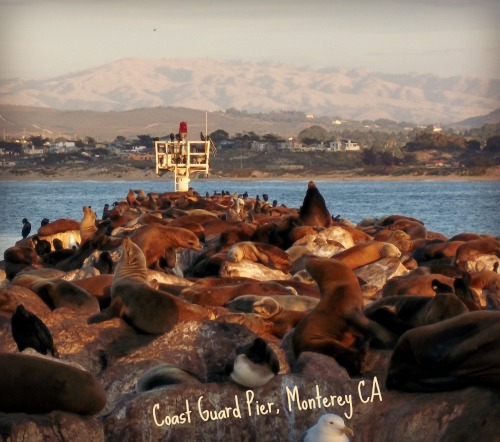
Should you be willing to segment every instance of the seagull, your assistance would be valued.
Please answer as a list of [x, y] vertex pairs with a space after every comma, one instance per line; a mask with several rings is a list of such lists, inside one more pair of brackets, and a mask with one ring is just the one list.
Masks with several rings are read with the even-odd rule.
[[318, 420], [316, 424], [307, 431], [304, 438], [304, 442], [349, 442], [347, 435], [352, 437], [354, 434], [352, 430], [344, 424], [344, 420], [339, 416], [332, 414], [323, 414]]

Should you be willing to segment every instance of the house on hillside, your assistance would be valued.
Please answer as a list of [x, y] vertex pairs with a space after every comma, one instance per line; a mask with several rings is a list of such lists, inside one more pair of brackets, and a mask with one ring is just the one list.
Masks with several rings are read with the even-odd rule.
[[74, 141], [61, 141], [57, 142], [54, 142], [49, 144], [49, 148], [48, 149], [50, 153], [69, 153], [74, 152], [78, 150]]
[[347, 151], [358, 151], [361, 149], [359, 144], [349, 139], [341, 139], [339, 140], [333, 141], [329, 143], [329, 147], [332, 151], [336, 152]]

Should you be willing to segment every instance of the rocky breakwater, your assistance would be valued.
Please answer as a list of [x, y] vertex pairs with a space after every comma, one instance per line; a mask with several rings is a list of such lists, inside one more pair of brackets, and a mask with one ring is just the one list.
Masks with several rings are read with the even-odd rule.
[[5, 251], [0, 296], [0, 439], [5, 440], [76, 440], [297, 441], [327, 412], [342, 417], [358, 441], [493, 440], [498, 436], [500, 417], [500, 307], [499, 239], [466, 232], [452, 239], [428, 230], [421, 221], [400, 215], [364, 220], [357, 225], [330, 215], [318, 187], [310, 181], [301, 208], [287, 208], [255, 198], [230, 194], [201, 196], [194, 191], [156, 194], [133, 190], [99, 217], [86, 207], [81, 222], [57, 221]]

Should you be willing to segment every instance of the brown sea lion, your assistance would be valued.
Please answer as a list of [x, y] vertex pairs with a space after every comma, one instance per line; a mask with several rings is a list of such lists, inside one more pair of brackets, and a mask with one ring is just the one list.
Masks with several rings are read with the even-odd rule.
[[486, 255], [491, 254], [500, 257], [500, 241], [493, 237], [485, 237], [487, 238], [476, 239], [468, 241], [457, 248], [455, 259], [456, 266], [462, 269], [465, 267], [466, 262], [474, 258], [479, 255]]
[[83, 206], [82, 210], [84, 215], [80, 223], [80, 235], [82, 245], [86, 241], [92, 238], [97, 230], [96, 221], [96, 215], [94, 211], [89, 207]]
[[61, 279], [39, 279], [41, 280], [31, 285], [31, 290], [37, 294], [51, 309], [66, 307], [72, 310], [88, 314], [93, 314], [99, 311], [99, 305], [98, 300], [85, 290], [72, 282]]
[[377, 241], [372, 240], [357, 244], [347, 249], [333, 255], [333, 257], [345, 263], [350, 269], [356, 269], [384, 258], [391, 257], [395, 257], [399, 258], [401, 255], [401, 251], [394, 245], [390, 243]]
[[417, 262], [421, 263], [426, 261], [435, 260], [446, 258], [455, 258], [457, 249], [465, 242], [463, 241], [441, 241], [429, 244], [428, 244], [413, 251], [412, 256]]
[[176, 227], [170, 227], [154, 224], [150, 224], [142, 227], [134, 232], [130, 237], [133, 242], [139, 246], [146, 258], [147, 267], [152, 266], [159, 258], [165, 258], [169, 250], [182, 247], [197, 250], [201, 250], [202, 246], [196, 234], [187, 229]]
[[253, 304], [253, 312], [272, 322], [273, 326], [271, 333], [281, 339], [302, 320], [308, 315], [309, 310], [293, 310], [284, 308], [276, 299], [269, 297], [264, 297]]
[[106, 393], [96, 378], [91, 374], [83, 370], [62, 362], [46, 358], [22, 354], [0, 354], [0, 366], [2, 367], [0, 379], [0, 413], [26, 413], [30, 414], [47, 413], [56, 410], [85, 415], [94, 415], [103, 409], [106, 403]]
[[212, 306], [222, 306], [226, 303], [239, 296], [247, 294], [251, 294], [264, 296], [271, 295], [292, 295], [291, 291], [281, 284], [271, 281], [263, 281], [247, 280], [241, 281], [237, 280], [233, 282], [227, 282], [221, 285], [210, 286], [196, 285], [188, 287], [181, 292], [181, 296], [191, 302], [199, 305]]
[[301, 207], [299, 211], [299, 217], [304, 225], [327, 227], [332, 224], [332, 218], [326, 206], [325, 200], [317, 188], [314, 182], [310, 181]]
[[8, 280], [12, 280], [18, 273], [24, 270], [32, 270], [41, 267], [41, 260], [33, 247], [27, 246], [14, 246], [5, 250], [4, 255], [6, 276]]
[[109, 304], [111, 299], [110, 294], [111, 285], [114, 277], [112, 274], [100, 274], [100, 275], [79, 279], [74, 279], [72, 283], [80, 287], [97, 299], [99, 303], [100, 309], [106, 308]]
[[194, 305], [166, 292], [157, 290], [151, 287], [149, 283], [146, 259], [142, 251], [130, 238], [126, 237], [122, 243], [123, 253], [117, 264], [111, 289], [111, 303], [109, 307], [89, 319], [88, 323], [97, 323], [116, 317], [120, 317], [140, 331], [153, 334], [161, 334], [169, 331], [180, 321], [200, 320], [210, 316], [210, 312], [206, 309], [197, 305]]
[[428, 392], [452, 390], [477, 385], [500, 388], [500, 312], [492, 311], [478, 311], [464, 314], [430, 325], [420, 327], [410, 330], [401, 336], [391, 356], [386, 382], [387, 388], [408, 391], [419, 391]]
[[48, 236], [67, 231], [73, 230], [80, 231], [80, 222], [72, 219], [66, 218], [61, 218], [56, 220], [42, 226], [38, 230], [38, 235], [43, 237], [44, 236]]
[[305, 351], [312, 351], [328, 355], [336, 359], [339, 364], [344, 366], [350, 374], [359, 374], [370, 337], [375, 336], [386, 346], [393, 346], [396, 337], [376, 323], [368, 319], [364, 314], [364, 304], [362, 292], [356, 274], [345, 264], [341, 261], [329, 258], [310, 257], [307, 262], [306, 269], [318, 283], [322, 296], [318, 304], [295, 328], [292, 338], [292, 344], [295, 357]]
[[421, 221], [408, 219], [400, 219], [393, 222], [389, 227], [390, 230], [401, 230], [408, 234], [412, 239], [425, 239], [427, 236], [427, 231], [425, 227]]
[[433, 284], [434, 280], [438, 280], [443, 283], [453, 287], [454, 278], [449, 277], [439, 274], [428, 273], [424, 274], [420, 273], [416, 269], [406, 275], [395, 277], [387, 281], [381, 291], [381, 297], [405, 295], [415, 295], [434, 296], [435, 292], [433, 288]]
[[379, 323], [392, 332], [398, 335], [402, 335], [406, 331], [419, 326], [431, 324], [468, 312], [469, 310], [463, 302], [454, 294], [448, 294], [442, 293], [433, 297], [421, 296], [393, 296], [382, 298], [371, 303], [365, 307], [365, 315], [369, 318]]

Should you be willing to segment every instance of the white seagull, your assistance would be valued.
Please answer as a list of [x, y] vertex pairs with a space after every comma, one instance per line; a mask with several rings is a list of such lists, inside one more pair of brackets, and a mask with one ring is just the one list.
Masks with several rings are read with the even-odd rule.
[[316, 424], [307, 431], [304, 438], [304, 442], [349, 442], [347, 435], [354, 436], [353, 431], [345, 425], [344, 420], [339, 416], [332, 414], [323, 414], [318, 420]]

